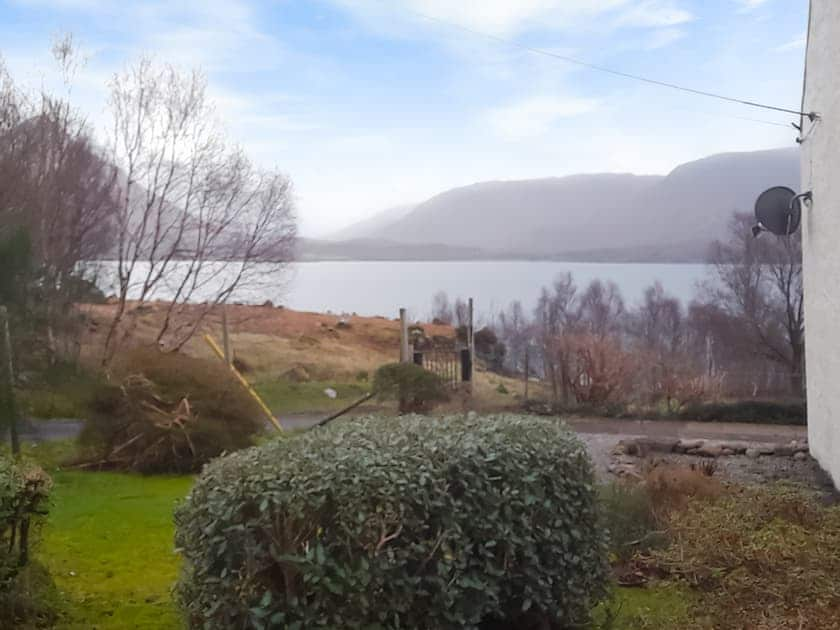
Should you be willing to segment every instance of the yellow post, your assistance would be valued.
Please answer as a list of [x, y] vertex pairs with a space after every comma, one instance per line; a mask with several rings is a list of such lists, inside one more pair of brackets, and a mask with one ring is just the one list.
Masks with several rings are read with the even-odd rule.
[[[258, 394], [248, 382], [232, 364], [228, 364], [228, 368], [258, 404], [272, 424], [280, 431], [283, 431], [282, 427], [277, 419], [265, 403]], [[214, 352], [221, 360], [225, 360], [224, 352], [218, 345], [211, 335], [205, 333], [204, 339]]]

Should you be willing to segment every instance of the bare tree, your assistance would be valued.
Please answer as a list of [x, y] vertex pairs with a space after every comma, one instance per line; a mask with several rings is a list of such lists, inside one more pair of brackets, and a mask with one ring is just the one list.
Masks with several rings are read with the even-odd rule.
[[713, 266], [713, 278], [706, 288], [707, 298], [718, 304], [731, 316], [744, 322], [755, 352], [785, 367], [789, 376], [791, 392], [800, 394], [803, 386], [804, 326], [803, 290], [800, 234], [783, 237], [765, 235], [754, 239], [750, 229], [752, 221], [748, 215], [736, 214], [730, 224], [730, 236], [727, 241], [714, 243], [710, 259]]
[[555, 406], [561, 401], [566, 406], [570, 401], [569, 381], [570, 377], [570, 363], [572, 352], [569, 342], [571, 335], [577, 332], [580, 321], [580, 311], [576, 286], [570, 273], [566, 273], [558, 276], [550, 289], [544, 287], [538, 301], [534, 316], [535, 336], [542, 358], [544, 373], [552, 387], [552, 401]]
[[497, 328], [501, 339], [507, 347], [506, 361], [509, 369], [515, 372], [524, 372], [526, 365], [525, 355], [533, 341], [534, 329], [533, 323], [529, 319], [522, 306], [521, 302], [515, 301], [498, 315], [498, 324]]
[[605, 283], [597, 279], [592, 281], [580, 297], [579, 303], [581, 320], [586, 326], [591, 334], [595, 335], [602, 339], [619, 333], [625, 311], [624, 302], [619, 288], [615, 283], [610, 281]]
[[[109, 168], [93, 146], [85, 119], [70, 103], [69, 95], [77, 62], [71, 38], [67, 37], [56, 41], [53, 52], [68, 94], [60, 97], [47, 92], [27, 94], [17, 89], [8, 74], [0, 68], [0, 212], [0, 224], [8, 228], [25, 230], [32, 244], [32, 280], [43, 317], [50, 359], [55, 360], [57, 353], [56, 329], [66, 332], [78, 314], [72, 305], [90, 288], [83, 278], [82, 264], [102, 253], [108, 243], [115, 200], [113, 179]], [[65, 335], [65, 339], [78, 340], [78, 335]]]
[[465, 329], [470, 325], [469, 316], [469, 306], [467, 301], [459, 297], [454, 301], [453, 312], [456, 327], [460, 329]]
[[444, 324], [451, 325], [454, 319], [454, 315], [452, 306], [450, 303], [448, 295], [445, 291], [439, 291], [433, 296], [432, 303], [432, 311], [431, 316], [432, 320]]
[[659, 355], [673, 355], [680, 351], [683, 345], [685, 334], [685, 317], [682, 305], [678, 299], [666, 293], [661, 283], [658, 281], [644, 291], [642, 302], [639, 307], [629, 314], [627, 327], [631, 337], [635, 339], [641, 348], [651, 350]]
[[[241, 150], [226, 143], [216, 121], [203, 76], [197, 72], [185, 74], [170, 66], [159, 67], [145, 58], [126, 72], [114, 77], [111, 86], [112, 125], [108, 157], [117, 169], [122, 191], [116, 214], [115, 250], [117, 283], [117, 308], [106, 339], [104, 362], [108, 361], [130, 326], [123, 326], [130, 299], [140, 304], [160, 296], [167, 299], [164, 319], [156, 337], [159, 345], [179, 349], [197, 330], [208, 312], [241, 288], [277, 272], [291, 260], [296, 227], [290, 181], [283, 173], [258, 170]], [[200, 297], [202, 306], [187, 306]]]

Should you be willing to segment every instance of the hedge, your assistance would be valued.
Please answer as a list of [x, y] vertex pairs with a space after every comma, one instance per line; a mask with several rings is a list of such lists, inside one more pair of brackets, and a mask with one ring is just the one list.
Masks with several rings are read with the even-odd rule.
[[709, 422], [741, 422], [775, 424], [806, 425], [807, 412], [805, 402], [782, 402], [752, 400], [748, 401], [713, 403], [700, 403], [689, 405], [680, 412], [679, 417], [686, 420]]
[[592, 465], [582, 444], [555, 420], [509, 416], [470, 416], [436, 419], [408, 415], [401, 418], [369, 418], [339, 424], [223, 457], [207, 465], [187, 499], [176, 511], [176, 543], [185, 560], [177, 594], [192, 628], [368, 628], [563, 628], [586, 621], [592, 605], [605, 595], [607, 579], [606, 546], [598, 521]]
[[16, 461], [0, 454], [0, 608], [4, 605], [3, 594], [11, 588], [21, 567], [27, 563], [29, 551], [29, 536], [30, 526], [47, 512], [49, 494], [52, 486], [52, 480], [38, 465]]

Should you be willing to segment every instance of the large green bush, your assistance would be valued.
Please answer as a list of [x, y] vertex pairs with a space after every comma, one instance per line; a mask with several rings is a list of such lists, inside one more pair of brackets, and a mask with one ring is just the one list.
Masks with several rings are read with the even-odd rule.
[[606, 593], [606, 549], [598, 521], [592, 466], [583, 445], [554, 420], [509, 416], [471, 417], [436, 418], [371, 418], [342, 423], [222, 458], [207, 465], [187, 499], [176, 511], [176, 543], [186, 560], [178, 591], [191, 627], [212, 629], [243, 628], [423, 628], [428, 630], [464, 628], [565, 628], [585, 621], [592, 605]]
[[111, 383], [104, 384], [95, 392], [91, 405], [91, 415], [80, 437], [80, 442], [92, 455], [92, 463], [106, 467], [150, 473], [167, 472], [182, 473], [199, 471], [206, 462], [221, 454], [253, 445], [255, 437], [265, 426], [257, 404], [234, 378], [222, 362], [201, 360], [178, 353], [163, 353], [153, 347], [131, 351], [115, 367]]

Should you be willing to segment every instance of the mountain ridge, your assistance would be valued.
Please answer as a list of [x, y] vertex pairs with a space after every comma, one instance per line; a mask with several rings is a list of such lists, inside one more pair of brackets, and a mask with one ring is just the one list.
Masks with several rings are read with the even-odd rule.
[[[444, 191], [410, 208], [402, 206], [397, 214], [392, 208], [342, 231], [354, 235], [356, 257], [365, 255], [359, 241], [388, 243], [390, 255], [399, 256], [399, 244], [411, 247], [411, 259], [418, 260], [418, 247], [430, 246], [429, 259], [439, 259], [450, 247], [458, 260], [473, 255], [479, 258], [508, 258], [618, 262], [702, 262], [711, 242], [726, 236], [727, 225], [733, 211], [751, 212], [756, 197], [767, 188], [780, 184], [799, 189], [799, 159], [796, 147], [748, 152], [732, 152], [712, 155], [677, 166], [668, 175], [636, 175], [628, 173], [594, 173], [524, 180], [498, 180], [476, 183]], [[330, 248], [333, 254], [342, 248], [334, 240]]]

